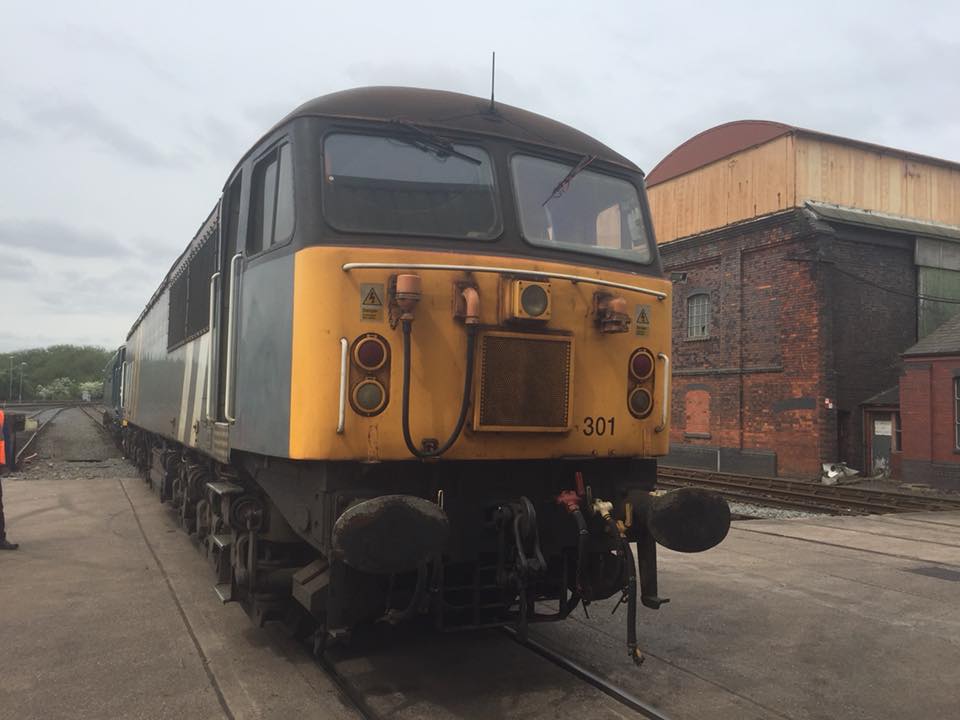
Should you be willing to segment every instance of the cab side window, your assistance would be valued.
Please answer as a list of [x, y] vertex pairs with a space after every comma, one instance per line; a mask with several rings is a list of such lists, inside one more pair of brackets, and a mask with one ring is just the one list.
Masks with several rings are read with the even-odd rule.
[[292, 234], [294, 226], [293, 175], [291, 147], [289, 143], [284, 143], [273, 149], [260, 159], [254, 167], [251, 197], [251, 213], [247, 243], [247, 255], [254, 255], [274, 245], [282, 243], [289, 239]]

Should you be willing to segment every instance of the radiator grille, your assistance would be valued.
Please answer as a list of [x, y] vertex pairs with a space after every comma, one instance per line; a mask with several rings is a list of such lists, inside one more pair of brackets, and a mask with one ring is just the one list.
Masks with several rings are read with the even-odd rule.
[[562, 336], [535, 336], [507, 333], [487, 333], [481, 337], [480, 360], [480, 380], [474, 428], [478, 430], [557, 431], [568, 429], [572, 375], [573, 338]]

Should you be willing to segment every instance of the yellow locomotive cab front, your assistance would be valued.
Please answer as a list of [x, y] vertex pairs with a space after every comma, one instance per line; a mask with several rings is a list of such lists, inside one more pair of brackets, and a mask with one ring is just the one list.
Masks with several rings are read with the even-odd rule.
[[[401, 437], [401, 328], [392, 283], [401, 272], [420, 276], [421, 292], [411, 335], [411, 434], [427, 440], [443, 437], [456, 425], [465, 378], [466, 325], [456, 312], [462, 286], [475, 287], [480, 301], [478, 344], [473, 366], [472, 411], [461, 437], [443, 457], [458, 460], [527, 459], [575, 456], [599, 457], [664, 455], [668, 451], [669, 391], [670, 283], [663, 279], [518, 258], [483, 257], [483, 264], [456, 263], [463, 258], [451, 254], [397, 249], [312, 247], [298, 252], [295, 259], [290, 434], [290, 457], [301, 459], [403, 460], [411, 457]], [[345, 380], [340, 382], [344, 338], [348, 346], [371, 333], [386, 343], [386, 369], [364, 370], [348, 352]], [[531, 286], [550, 292], [548, 318], [515, 318], [509, 300]], [[387, 400], [377, 413], [357, 413], [351, 400], [358, 385], [372, 381], [382, 385]], [[620, 332], [605, 331], [602, 304], [612, 296], [623, 300], [627, 317]], [[644, 378], [631, 371], [631, 356], [639, 352], [655, 361]], [[347, 398], [343, 428], [338, 433], [341, 399]], [[648, 399], [647, 408], [638, 407], [638, 394]]]

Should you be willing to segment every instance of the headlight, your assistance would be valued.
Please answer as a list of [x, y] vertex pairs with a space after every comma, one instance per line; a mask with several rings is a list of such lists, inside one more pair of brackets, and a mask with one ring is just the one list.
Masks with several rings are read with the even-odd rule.
[[642, 417], [648, 414], [652, 408], [652, 399], [650, 394], [645, 388], [635, 388], [630, 394], [628, 400], [630, 412], [637, 417]]
[[530, 281], [519, 279], [508, 280], [508, 293], [506, 297], [505, 312], [502, 316], [504, 320], [513, 321], [534, 321], [540, 324], [551, 320], [551, 288], [549, 282]]
[[548, 295], [542, 286], [531, 284], [524, 288], [521, 294], [521, 305], [524, 312], [531, 317], [538, 317], [544, 314], [548, 307], [549, 301]]
[[355, 387], [353, 393], [354, 404], [365, 414], [374, 414], [380, 411], [384, 407], [386, 395], [383, 387], [377, 380], [364, 380]]

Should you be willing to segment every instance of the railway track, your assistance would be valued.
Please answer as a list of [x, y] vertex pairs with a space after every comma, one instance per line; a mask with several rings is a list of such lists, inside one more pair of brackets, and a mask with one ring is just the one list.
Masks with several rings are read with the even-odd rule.
[[15, 463], [18, 467], [22, 460], [28, 456], [28, 451], [34, 446], [37, 439], [57, 416], [66, 409], [77, 408], [102, 429], [102, 422], [95, 412], [91, 413], [92, 409], [98, 406], [90, 404], [76, 403], [63, 403], [57, 404], [38, 403], [23, 407], [26, 409], [39, 408], [27, 415], [27, 418], [37, 420], [38, 426], [17, 451], [15, 458]]
[[942, 497], [930, 497], [900, 492], [872, 490], [847, 486], [829, 486], [802, 481], [729, 474], [661, 466], [658, 471], [658, 485], [665, 488], [688, 487], [700, 487], [715, 490], [729, 500], [788, 509], [847, 515], [879, 514], [923, 511], [960, 510], [960, 500]]
[[18, 467], [22, 459], [27, 456], [27, 452], [33, 445], [35, 441], [51, 422], [64, 410], [72, 406], [68, 405], [44, 407], [28, 416], [29, 419], [36, 419], [38, 422], [38, 426], [22, 446], [17, 449], [16, 455], [14, 461], [14, 467]]
[[[503, 627], [502, 632], [508, 637], [543, 660], [573, 676], [578, 680], [601, 692], [629, 711], [650, 720], [669, 720], [669, 716], [604, 678], [575, 660], [557, 652], [528, 637], [524, 640], [512, 627]], [[365, 720], [384, 720], [393, 713], [381, 713], [373, 707], [362, 690], [337, 669], [336, 662], [325, 654], [321, 653], [314, 656], [318, 664], [338, 688], [350, 706]]]
[[593, 671], [574, 660], [547, 647], [528, 637], [523, 639], [513, 628], [505, 627], [504, 632], [520, 645], [530, 650], [549, 662], [568, 672], [584, 682], [607, 695], [621, 705], [651, 720], [669, 720], [668, 716], [625, 690], [613, 684]]
[[96, 426], [102, 430], [103, 428], [103, 423], [101, 418], [94, 413], [90, 412], [96, 406], [79, 405], [75, 406], [82, 411], [89, 419], [93, 421]]

